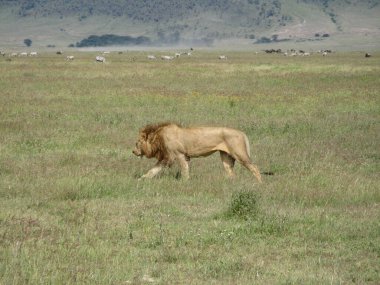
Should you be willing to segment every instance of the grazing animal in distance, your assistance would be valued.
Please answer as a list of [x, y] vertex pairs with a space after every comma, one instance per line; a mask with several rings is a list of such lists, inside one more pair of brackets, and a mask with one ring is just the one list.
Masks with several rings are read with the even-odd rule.
[[366, 53], [365, 56], [367, 58], [371, 57], [372, 55], [368, 53]]
[[227, 56], [223, 55], [220, 55], [218, 58], [221, 60], [227, 60]]
[[229, 177], [235, 177], [233, 169], [235, 161], [237, 161], [250, 171], [257, 179], [261, 183], [262, 181], [260, 172], [257, 166], [251, 162], [249, 142], [246, 134], [239, 130], [225, 127], [194, 127], [184, 128], [174, 123], [164, 123], [148, 125], [140, 130], [139, 135], [133, 154], [139, 157], [156, 158], [157, 162], [154, 167], [140, 178], [152, 178], [161, 172], [165, 167], [169, 167], [176, 161], [179, 163], [182, 177], [189, 179], [189, 162], [191, 158], [208, 156], [215, 152], [219, 151], [223, 165]]
[[165, 55], [161, 56], [161, 59], [164, 60], [172, 60], [175, 58], [172, 56], [166, 56]]
[[70, 61], [74, 60], [74, 56], [72, 55], [70, 55], [66, 57], [67, 62], [68, 61]]
[[106, 61], [105, 57], [101, 56], [96, 56], [96, 62], [100, 62], [104, 63]]

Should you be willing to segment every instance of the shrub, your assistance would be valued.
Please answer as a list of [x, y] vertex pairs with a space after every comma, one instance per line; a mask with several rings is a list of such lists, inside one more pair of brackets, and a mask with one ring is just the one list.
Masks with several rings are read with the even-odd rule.
[[227, 217], [237, 217], [245, 219], [248, 219], [256, 217], [258, 213], [258, 196], [255, 192], [251, 191], [242, 191], [237, 193], [236, 193], [232, 196], [232, 200], [229, 207], [227, 211]]
[[257, 39], [256, 43], [258, 44], [263, 43], [271, 43], [272, 40], [269, 38], [262, 36], [264, 37], [262, 37], [258, 39]]
[[74, 45], [77, 47], [90, 47], [118, 45], [133, 45], [150, 44], [150, 40], [148, 37], [142, 36], [137, 37], [127, 36], [120, 36], [112, 34], [107, 34], [99, 36], [95, 35], [91, 35], [87, 38], [82, 40]]

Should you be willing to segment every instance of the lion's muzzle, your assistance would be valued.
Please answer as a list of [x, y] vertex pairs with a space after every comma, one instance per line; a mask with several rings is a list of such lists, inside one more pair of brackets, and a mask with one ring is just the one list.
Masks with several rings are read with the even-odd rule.
[[134, 149], [132, 152], [133, 154], [139, 157], [141, 157], [143, 155], [141, 151], [137, 149]]

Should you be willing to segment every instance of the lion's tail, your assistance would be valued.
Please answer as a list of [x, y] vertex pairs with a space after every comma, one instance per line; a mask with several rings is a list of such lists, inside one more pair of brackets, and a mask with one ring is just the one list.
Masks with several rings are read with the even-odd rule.
[[[249, 158], [251, 158], [250, 151], [250, 146], [248, 138], [244, 133], [244, 137], [246, 148], [247, 153]], [[271, 176], [274, 175], [274, 172], [270, 171], [266, 171], [262, 172], [259, 172], [263, 175], [267, 175]]]
[[244, 134], [244, 138], [245, 142], [246, 150], [249, 158], [251, 158], [250, 150], [250, 146], [249, 141], [247, 135]]
[[[251, 158], [251, 153], [249, 145], [249, 141], [247, 135], [244, 134], [245, 146], [245, 147], [247, 151], [248, 157]], [[263, 171], [265, 172], [260, 172], [261, 174], [266, 175], [274, 175], [274, 172], [272, 171]]]

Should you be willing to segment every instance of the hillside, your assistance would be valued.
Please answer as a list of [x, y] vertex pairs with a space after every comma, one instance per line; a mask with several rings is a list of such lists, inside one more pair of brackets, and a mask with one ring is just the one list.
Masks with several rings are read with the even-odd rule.
[[[33, 0], [0, 0], [0, 31], [3, 46], [23, 46], [23, 39], [30, 38], [35, 46], [61, 46], [76, 45], [91, 35], [101, 36], [107, 34], [120, 36], [147, 37], [151, 45], [177, 44], [212, 45], [220, 42], [249, 43], [305, 42], [338, 41], [348, 39], [376, 46], [376, 39], [380, 34], [380, 7], [379, 0], [287, 0], [194, 0], [190, 1], [160, 0], [151, 1], [115, 0], [103, 1], [97, 0], [87, 1], [69, 0], [65, 1], [53, 0], [49, 1]], [[322, 34], [328, 34], [329, 38], [321, 38]]]

